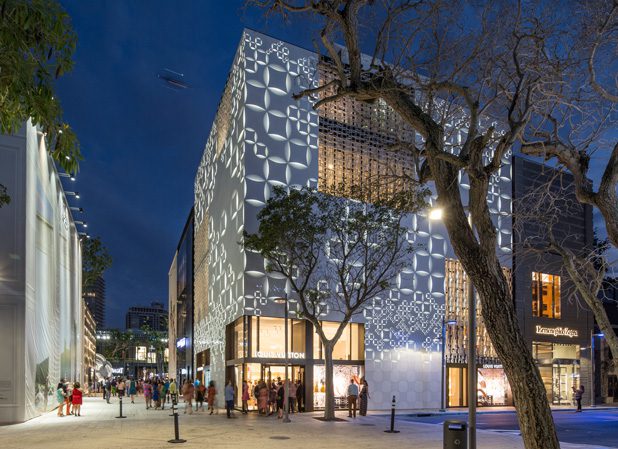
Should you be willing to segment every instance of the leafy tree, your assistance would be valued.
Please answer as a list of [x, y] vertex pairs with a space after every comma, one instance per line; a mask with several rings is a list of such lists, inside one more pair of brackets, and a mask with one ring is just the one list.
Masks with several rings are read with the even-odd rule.
[[136, 337], [132, 331], [123, 331], [116, 329], [110, 330], [110, 339], [105, 342], [101, 350], [104, 357], [109, 360], [120, 360], [126, 358], [129, 354], [129, 349], [135, 345]]
[[[267, 271], [284, 276], [291, 294], [297, 299], [300, 306], [300, 317], [312, 323], [324, 348], [326, 396], [324, 419], [334, 420], [333, 350], [347, 325], [354, 316], [362, 312], [367, 303], [391, 287], [412, 249], [406, 238], [407, 228], [401, 224], [404, 213], [401, 197], [373, 204], [325, 194], [309, 188], [287, 190], [277, 186], [266, 205], [258, 214], [259, 228], [256, 234], [244, 234], [244, 244], [247, 249], [258, 252], [267, 260]], [[329, 338], [321, 325], [326, 316], [335, 317], [339, 323], [336, 332]], [[419, 192], [412, 202], [406, 201], [405, 210], [417, 210], [424, 205], [422, 197], [425, 192]]]
[[88, 289], [98, 277], [102, 276], [105, 270], [112, 266], [112, 259], [108, 252], [106, 247], [102, 243], [100, 237], [94, 237], [96, 238], [82, 239], [82, 288], [84, 291]]
[[[74, 132], [62, 119], [62, 109], [58, 99], [54, 94], [54, 80], [72, 69], [73, 63], [72, 59], [76, 44], [76, 37], [71, 24], [70, 18], [58, 2], [51, 0], [2, 0], [0, 4], [0, 99], [0, 129], [2, 133], [9, 134], [17, 132], [24, 122], [30, 119], [45, 132], [47, 147], [53, 158], [68, 172], [76, 173], [81, 155], [78, 141]], [[0, 189], [4, 190], [0, 205], [7, 204], [5, 187], [0, 184]]]

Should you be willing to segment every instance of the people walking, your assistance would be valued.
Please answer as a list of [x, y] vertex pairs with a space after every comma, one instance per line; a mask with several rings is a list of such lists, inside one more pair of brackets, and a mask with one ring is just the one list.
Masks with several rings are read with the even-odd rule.
[[234, 401], [235, 393], [233, 384], [231, 379], [229, 380], [225, 388], [224, 394], [225, 396], [226, 408], [227, 418], [232, 418], [232, 410], [234, 406]]
[[66, 409], [65, 413], [67, 416], [72, 413], [71, 407], [72, 403], [72, 391], [73, 387], [69, 382], [65, 382], [65, 394], [66, 392], [65, 401]]
[[216, 408], [215, 404], [216, 398], [216, 390], [214, 381], [210, 381], [207, 394], [208, 410], [210, 411], [210, 415], [211, 415], [215, 412]]
[[297, 382], [296, 389], [296, 400], [297, 408], [299, 413], [304, 411], [304, 386], [300, 378]]
[[248, 402], [250, 398], [249, 390], [249, 386], [246, 380], [243, 380], [242, 385], [242, 398], [241, 396], [242, 404], [242, 413], [247, 414], [248, 412]]
[[284, 400], [285, 390], [282, 382], [280, 381], [278, 382], [277, 391], [277, 407], [278, 419], [281, 419], [283, 416]]
[[369, 391], [368, 384], [364, 376], [361, 380], [361, 387], [359, 395], [360, 399], [360, 409], [359, 414], [362, 416], [366, 416], [367, 412], [369, 395]]
[[160, 386], [158, 380], [155, 380], [153, 385], [152, 388], [152, 399], [154, 403], [154, 409], [156, 410], [160, 409], [160, 403], [161, 405], [160, 398]]
[[104, 396], [108, 404], [110, 403], [111, 391], [111, 381], [108, 377], [105, 382]]
[[83, 401], [82, 396], [83, 398], [83, 393], [80, 388], [80, 382], [75, 382], [72, 392], [72, 398], [73, 412], [74, 416], [81, 416], [81, 406]]
[[124, 397], [125, 393], [126, 384], [124, 378], [121, 378], [117, 385], [117, 390], [119, 398], [120, 397]]
[[262, 380], [259, 385], [258, 406], [259, 414], [268, 415], [268, 407], [269, 393], [267, 385]]
[[572, 387], [575, 399], [577, 404], [577, 408], [576, 412], [582, 412], [582, 407], [581, 403], [583, 394], [585, 390], [583, 385], [580, 385], [580, 387], [576, 389], [575, 386]]
[[135, 395], [137, 394], [137, 385], [135, 379], [131, 378], [129, 382], [129, 394], [131, 399], [131, 403], [134, 404]]
[[348, 397], [348, 401], [349, 417], [356, 418], [357, 406], [357, 402], [359, 391], [358, 385], [354, 381], [352, 378], [348, 387], [347, 393]]
[[275, 383], [274, 382], [270, 385], [269, 390], [269, 411], [268, 415], [270, 416], [273, 414], [277, 412], [277, 399], [278, 389]]
[[184, 384], [182, 388], [182, 392], [181, 393], [185, 402], [185, 408], [184, 413], [186, 414], [188, 409], [190, 415], [193, 413], [192, 404], [193, 398], [195, 393], [195, 389], [193, 384], [188, 378]]
[[161, 409], [164, 410], [165, 404], [167, 400], [168, 393], [169, 387], [169, 382], [166, 378], [166, 381], [160, 383], [160, 393], [161, 391], [160, 397], [161, 405]]
[[62, 417], [64, 416], [63, 412], [63, 408], [65, 401], [65, 393], [64, 386], [62, 382], [59, 382], [57, 388], [56, 393], [56, 397], [58, 404], [58, 408], [57, 415], [58, 417]]

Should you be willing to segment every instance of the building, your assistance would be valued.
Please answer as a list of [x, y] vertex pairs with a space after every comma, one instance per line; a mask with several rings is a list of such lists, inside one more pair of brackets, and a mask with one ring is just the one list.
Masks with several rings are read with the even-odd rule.
[[105, 312], [106, 308], [105, 285], [105, 281], [102, 276], [98, 276], [91, 286], [84, 291], [84, 299], [87, 305], [94, 317], [97, 328], [101, 329], [105, 328]]
[[[414, 141], [415, 133], [381, 100], [371, 105], [346, 98], [314, 110], [311, 98], [293, 100], [292, 93], [327, 82], [333, 75], [329, 65], [319, 62], [316, 54], [251, 30], [244, 30], [195, 179], [193, 238], [194, 242], [194, 329], [195, 375], [214, 380], [220, 385], [230, 378], [238, 385], [245, 379], [251, 383], [283, 377], [284, 337], [283, 307], [273, 301], [281, 295], [281, 281], [267, 272], [265, 260], [239, 246], [243, 231], [257, 231], [257, 213], [267, 201], [273, 186], [310, 186], [326, 192], [342, 182], [361, 184], [367, 179], [385, 178], [389, 172], [404, 173], [409, 162], [404, 155], [383, 150], [393, 141]], [[443, 399], [452, 407], [466, 406], [466, 276], [455, 257], [443, 224], [424, 213], [406, 216], [405, 223], [410, 230], [408, 242], [420, 248], [399, 275], [396, 288], [375, 299], [349, 325], [335, 349], [335, 393], [337, 406], [346, 406], [346, 387], [351, 377], [365, 376], [371, 385], [372, 409], [388, 409], [395, 394], [399, 408], [439, 408]], [[544, 375], [552, 402], [564, 403], [569, 396], [553, 395], [553, 382], [570, 379], [569, 387], [590, 372], [589, 355], [579, 350], [571, 354], [572, 344], [581, 345], [591, 322], [588, 312], [572, 310], [565, 300], [562, 308], [568, 327], [564, 337], [546, 316], [533, 317], [533, 298], [544, 303], [547, 286], [545, 275], [551, 275], [553, 292], [559, 279], [552, 259], [536, 265], [513, 257], [512, 197], [521, 185], [512, 181], [514, 168], [511, 154], [503, 157], [499, 174], [492, 178], [487, 200], [498, 232], [498, 253], [512, 281], [522, 328], [543, 369], [552, 366]], [[297, 304], [291, 295], [291, 377], [304, 383], [308, 411], [324, 406], [324, 363], [320, 343], [310, 323], [298, 318]], [[479, 405], [512, 404], [508, 384], [478, 313]], [[324, 316], [326, 330], [337, 328], [335, 314]], [[465, 204], [469, 185], [463, 175], [460, 186]], [[377, 194], [399, 188], [398, 184], [384, 184]], [[446, 334], [445, 349], [442, 353], [442, 331]]]
[[[600, 368], [595, 371], [596, 403], [618, 403], [618, 369], [617, 356], [611, 353], [604, 337], [597, 328], [591, 342], [596, 343], [595, 348], [595, 354], [596, 360], [595, 365]], [[607, 277], [600, 292], [601, 299], [604, 303], [605, 310], [615, 332], [618, 336], [618, 278]]]
[[156, 302], [152, 302], [150, 306], [136, 306], [130, 307], [126, 315], [126, 319], [125, 321], [127, 330], [139, 330], [146, 326], [152, 330], [158, 332], [167, 332], [168, 313], [163, 303]]
[[56, 407], [55, 390], [60, 379], [82, 380], [82, 329], [81, 252], [80, 236], [71, 213], [70, 204], [53, 161], [47, 151], [43, 133], [28, 121], [16, 135], [0, 135], [0, 182], [6, 186], [12, 199], [11, 203], [0, 208], [0, 322], [0, 359], [3, 363], [0, 367], [0, 423], [23, 422]]
[[87, 306], [85, 301], [82, 302], [83, 330], [83, 335], [82, 339], [83, 343], [82, 347], [83, 353], [83, 359], [82, 364], [83, 368], [84, 380], [89, 386], [95, 381], [96, 359], [96, 332], [97, 328], [96, 321], [89, 307]]
[[[180, 380], [195, 373], [193, 336], [194, 326], [194, 303], [193, 299], [194, 291], [194, 271], [193, 262], [194, 258], [193, 237], [193, 210], [191, 210], [180, 238], [168, 276], [169, 286], [169, 332], [170, 374]], [[197, 375], [202, 381], [209, 381], [208, 373], [203, 372], [204, 363], [201, 363]], [[201, 315], [204, 311], [197, 311]]]

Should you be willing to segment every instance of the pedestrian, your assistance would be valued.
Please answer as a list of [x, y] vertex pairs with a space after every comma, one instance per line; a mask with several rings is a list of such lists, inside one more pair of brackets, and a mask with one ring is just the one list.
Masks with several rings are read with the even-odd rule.
[[188, 409], [190, 415], [193, 413], [192, 407], [192, 403], [195, 392], [194, 384], [188, 379], [186, 379], [181, 392], [186, 405], [184, 412], [186, 414]]
[[129, 382], [129, 394], [131, 399], [131, 403], [134, 404], [135, 395], [137, 394], [137, 385], [135, 379], [131, 378]]
[[304, 406], [303, 408], [304, 400], [304, 386], [300, 378], [297, 382], [296, 391], [296, 398], [297, 408], [299, 413], [304, 411]]
[[235, 393], [233, 384], [231, 379], [229, 380], [225, 388], [224, 394], [225, 396], [226, 408], [227, 418], [232, 418], [232, 412], [234, 405], [234, 401]]
[[80, 388], [80, 382], [75, 382], [72, 392], [72, 398], [73, 412], [74, 416], [81, 416], [81, 407], [83, 400], [82, 401], [83, 394]]
[[154, 409], [156, 410], [160, 409], [160, 386], [158, 380], [155, 380], [152, 387], [152, 399], [154, 403]]
[[259, 414], [268, 415], [268, 407], [269, 393], [267, 385], [262, 381], [259, 386], [259, 390], [258, 403]]
[[152, 386], [149, 379], [143, 384], [143, 392], [146, 406], [146, 410], [147, 409], [151, 408], [152, 404], [152, 395], [153, 391]]
[[270, 409], [268, 415], [270, 416], [275, 413], [277, 412], [277, 392], [278, 390], [276, 385], [273, 381], [269, 389], [269, 405]]
[[164, 406], [167, 399], [168, 392], [169, 386], [169, 382], [166, 380], [165, 382], [161, 382], [161, 387], [160, 385], [161, 391], [160, 399], [161, 401], [161, 409], [164, 410]]
[[67, 416], [72, 413], [71, 407], [72, 403], [72, 391], [73, 387], [69, 382], [65, 382], [65, 392], [66, 394], [65, 399], [66, 411], [65, 413]]
[[366, 416], [367, 412], [368, 404], [368, 400], [370, 397], [369, 393], [368, 384], [364, 376], [361, 380], [361, 387], [359, 395], [360, 399], [360, 416]]
[[348, 401], [349, 417], [356, 418], [357, 402], [359, 391], [358, 385], [354, 381], [352, 378], [348, 387], [347, 393], [348, 397]]
[[198, 410], [204, 411], [203, 405], [205, 398], [206, 387], [205, 386], [202, 382], [200, 382], [196, 389], [196, 411], [200, 411]]
[[62, 382], [59, 382], [58, 385], [56, 392], [56, 397], [58, 404], [58, 408], [57, 415], [58, 417], [62, 417], [64, 416], [63, 412], [63, 408], [65, 400], [65, 393], [64, 386]]
[[172, 402], [174, 404], [178, 402], [177, 393], [178, 393], [177, 389], [177, 385], [175, 379], [172, 379], [169, 386], [169, 390]]
[[289, 381], [288, 382], [288, 409], [289, 413], [294, 413], [295, 407], [297, 388], [296, 383]]
[[120, 397], [124, 397], [125, 393], [126, 384], [124, 378], [121, 378], [118, 383], [117, 388], [118, 396]]
[[283, 384], [280, 380], [278, 383], [277, 392], [277, 405], [278, 419], [281, 419], [283, 417], [284, 399], [285, 392]]
[[117, 391], [117, 383], [116, 378], [113, 378], [111, 382], [111, 393], [115, 398]]
[[108, 378], [107, 377], [105, 384], [104, 396], [108, 404], [110, 403], [111, 391], [111, 380]]
[[[210, 415], [212, 415], [214, 411], [215, 413], [216, 408], [215, 404], [216, 398], [216, 390], [214, 381], [210, 381], [207, 394], [208, 410], [210, 410]], [[218, 414], [218, 409], [217, 412]]]
[[581, 401], [585, 390], [583, 385], [580, 385], [580, 386], [577, 390], [574, 385], [572, 388], [577, 405], [577, 409], [576, 412], [582, 412], [582, 408]]
[[247, 414], [248, 412], [248, 402], [250, 398], [249, 391], [249, 386], [246, 380], [243, 380], [242, 387], [242, 413]]

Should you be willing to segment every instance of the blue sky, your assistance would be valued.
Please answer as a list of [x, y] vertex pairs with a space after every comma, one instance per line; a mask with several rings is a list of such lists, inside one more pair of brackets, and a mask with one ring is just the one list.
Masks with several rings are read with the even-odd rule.
[[[162, 1], [158, 0], [104, 1], [60, 0], [72, 18], [78, 41], [74, 70], [58, 81], [58, 93], [63, 105], [66, 119], [76, 131], [81, 143], [84, 156], [77, 182], [69, 187], [80, 192], [79, 204], [87, 211], [82, 218], [89, 223], [89, 232], [102, 238], [114, 258], [114, 265], [105, 275], [107, 286], [107, 325], [122, 328], [127, 307], [157, 300], [167, 303], [167, 275], [178, 240], [193, 201], [193, 180], [243, 28], [249, 27], [311, 49], [312, 24], [296, 20], [294, 26], [283, 24], [279, 16], [266, 21], [257, 9], [244, 9], [241, 0], [211, 1]], [[156, 76], [164, 67], [182, 73], [192, 88], [184, 90], [170, 90]]]
[[[102, 238], [114, 258], [114, 265], [105, 275], [107, 286], [107, 326], [124, 327], [124, 315], [128, 307], [157, 300], [167, 303], [167, 275], [178, 240], [193, 201], [193, 180], [243, 27], [250, 27], [305, 46], [312, 45], [303, 26], [293, 28], [282, 23], [278, 17], [266, 22], [258, 10], [244, 10], [242, 1], [102, 1], [60, 0], [72, 18], [78, 38], [74, 70], [59, 80], [57, 93], [63, 105], [66, 119], [78, 133], [84, 156], [77, 182], [69, 187], [80, 192], [78, 203], [86, 212], [83, 217], [89, 224], [89, 232]], [[166, 88], [156, 76], [164, 67], [182, 73], [193, 88], [179, 91]]]

